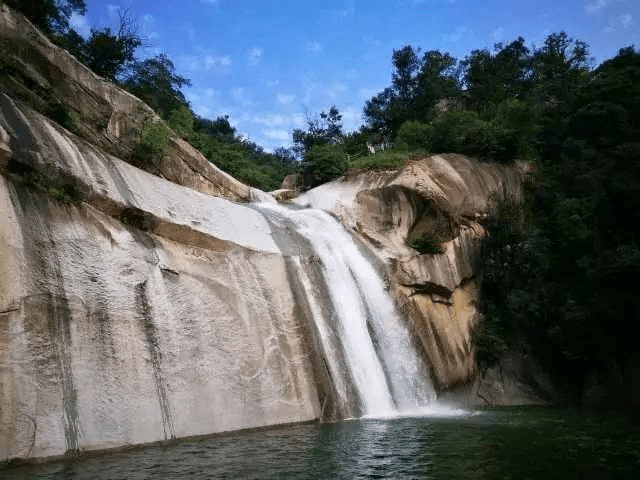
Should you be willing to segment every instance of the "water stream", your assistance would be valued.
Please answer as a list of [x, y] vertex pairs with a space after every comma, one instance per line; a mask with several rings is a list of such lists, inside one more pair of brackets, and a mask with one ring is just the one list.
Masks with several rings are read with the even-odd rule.
[[[385, 286], [383, 278], [365, 255], [363, 248], [339, 222], [326, 212], [315, 209], [290, 209], [276, 204], [264, 202], [255, 205], [271, 223], [272, 229], [293, 232], [306, 247], [306, 251], [292, 257], [299, 283], [303, 286], [323, 350], [322, 354], [331, 376], [343, 411], [349, 411], [348, 405], [357, 402], [358, 415], [368, 417], [391, 417], [419, 411], [429, 406], [434, 401], [435, 395], [425, 358], [417, 350], [405, 320], [399, 313]], [[322, 288], [327, 289], [328, 295], [321, 295]], [[331, 303], [327, 308], [327, 296]]]

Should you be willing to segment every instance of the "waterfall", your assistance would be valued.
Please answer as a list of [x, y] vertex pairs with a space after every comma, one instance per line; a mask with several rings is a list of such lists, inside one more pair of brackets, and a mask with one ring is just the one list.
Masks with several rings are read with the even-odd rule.
[[419, 411], [430, 403], [435, 396], [425, 359], [417, 351], [405, 320], [399, 313], [385, 286], [384, 280], [365, 255], [356, 241], [337, 220], [324, 211], [315, 209], [291, 209], [272, 203], [253, 204], [271, 223], [275, 236], [282, 236], [284, 231], [293, 236], [292, 241], [304, 245], [290, 256], [295, 267], [298, 283], [302, 285], [322, 348], [322, 354], [343, 411], [349, 411], [348, 405], [357, 402], [360, 416], [384, 417]]

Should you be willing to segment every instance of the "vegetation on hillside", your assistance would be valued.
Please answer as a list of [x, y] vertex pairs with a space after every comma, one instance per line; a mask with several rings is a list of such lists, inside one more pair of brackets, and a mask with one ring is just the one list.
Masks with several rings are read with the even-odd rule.
[[[53, 41], [67, 50], [96, 73], [111, 80], [140, 98], [153, 108], [174, 132], [200, 150], [209, 161], [241, 181], [264, 190], [277, 189], [285, 176], [296, 171], [298, 163], [289, 149], [277, 149], [275, 153], [267, 153], [259, 145], [241, 138], [231, 125], [228, 116], [220, 116], [214, 120], [202, 118], [194, 114], [183, 92], [183, 88], [190, 86], [190, 80], [178, 74], [171, 59], [163, 54], [140, 60], [136, 55], [137, 50], [146, 43], [146, 39], [140, 34], [135, 19], [126, 11], [121, 11], [117, 27], [92, 28], [86, 40], [69, 26], [72, 13], [85, 14], [86, 8], [85, 0], [6, 0], [7, 4], [23, 13]], [[170, 133], [163, 124], [147, 120], [140, 133], [140, 141], [133, 153], [132, 161], [137, 164], [152, 163], [167, 152]], [[77, 130], [77, 120], [65, 105], [51, 104], [47, 111], [51, 118], [72, 130]]]
[[[547, 367], [561, 384], [571, 386], [579, 393], [593, 370], [606, 371], [617, 398], [608, 400], [628, 401], [631, 395], [631, 369], [639, 348], [629, 333], [640, 314], [640, 300], [634, 290], [635, 280], [640, 273], [640, 248], [637, 225], [640, 219], [640, 94], [640, 54], [632, 48], [626, 48], [584, 77], [569, 92], [569, 97], [543, 115], [537, 145], [540, 155], [533, 181], [528, 186], [524, 204], [516, 204], [510, 200], [498, 202], [490, 223], [484, 248], [481, 304], [485, 319], [479, 328], [479, 339], [492, 340], [499, 346], [513, 346], [517, 333], [525, 348]], [[485, 363], [496, 359], [496, 351], [482, 342], [478, 360]]]

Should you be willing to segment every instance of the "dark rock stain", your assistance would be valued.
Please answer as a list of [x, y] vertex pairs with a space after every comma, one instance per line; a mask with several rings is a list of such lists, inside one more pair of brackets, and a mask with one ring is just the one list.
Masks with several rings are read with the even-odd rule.
[[151, 357], [154, 382], [162, 416], [162, 421], [165, 439], [175, 439], [175, 431], [174, 420], [167, 394], [166, 381], [162, 372], [161, 367], [162, 354], [159, 342], [157, 330], [154, 324], [150, 305], [148, 300], [147, 289], [147, 282], [145, 281], [136, 285], [135, 289], [136, 301], [136, 310], [145, 336], [147, 347]]

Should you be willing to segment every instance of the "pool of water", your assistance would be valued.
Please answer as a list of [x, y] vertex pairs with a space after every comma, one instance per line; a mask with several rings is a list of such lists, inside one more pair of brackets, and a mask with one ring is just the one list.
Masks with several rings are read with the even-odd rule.
[[505, 408], [471, 411], [448, 411], [443, 415], [380, 419], [360, 419], [331, 423], [301, 424], [230, 433], [125, 451], [111, 452], [47, 463], [0, 470], [0, 479], [63, 479], [67, 480], [126, 479], [446, 479], [627, 479], [640, 478], [640, 428], [637, 417], [585, 411], [536, 407], [532, 408]]

